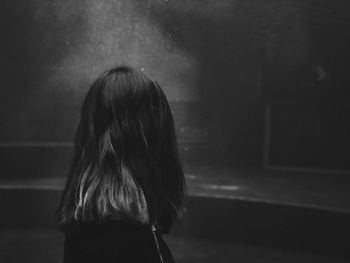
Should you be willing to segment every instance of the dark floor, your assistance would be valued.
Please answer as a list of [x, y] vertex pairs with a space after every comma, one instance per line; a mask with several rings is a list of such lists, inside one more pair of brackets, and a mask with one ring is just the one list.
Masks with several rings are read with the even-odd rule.
[[[224, 263], [232, 262], [239, 263], [285, 263], [290, 262], [307, 263], [311, 262], [324, 263], [339, 263], [347, 261], [319, 255], [315, 254], [305, 253], [295, 251], [241, 244], [220, 242], [195, 238], [187, 238], [167, 236], [166, 241], [173, 253], [175, 258], [178, 263]], [[63, 237], [57, 230], [49, 228], [37, 229], [4, 229], [0, 230], [0, 263], [57, 263], [62, 262], [63, 246]]]
[[308, 172], [276, 170], [266, 170], [249, 168], [201, 166], [202, 167], [186, 167], [186, 175], [189, 195], [194, 195], [209, 196], [266, 202], [287, 205], [299, 206], [350, 213], [350, 174], [341, 174], [313, 172]]
[[[225, 167], [201, 166], [199, 167], [185, 167], [185, 172], [189, 195], [200, 196], [204, 196], [234, 199], [238, 199], [307, 207], [328, 210], [346, 212], [350, 213], [350, 174], [334, 174], [305, 172], [285, 171], [275, 171], [258, 169]], [[64, 177], [58, 178], [51, 178], [16, 180], [4, 180], [0, 181], [0, 189], [62, 189], [64, 184]]]
[[[266, 229], [260, 233], [268, 233], [269, 229], [276, 229], [282, 233], [289, 233], [283, 226], [289, 227], [290, 223], [285, 218], [290, 218], [294, 228], [304, 234], [302, 227], [310, 227], [316, 217], [318, 225], [322, 228], [324, 222], [330, 236], [333, 230], [337, 231], [345, 229], [341, 224], [350, 214], [350, 176], [345, 174], [327, 174], [278, 171], [269, 171], [240, 168], [202, 166], [200, 167], [185, 167], [188, 190], [188, 195], [194, 197], [189, 199], [194, 214], [185, 221], [186, 231], [179, 232], [165, 238], [178, 263], [241, 262], [257, 263], [264, 262], [272, 263], [276, 262], [349, 262], [338, 258], [337, 253], [333, 254], [311, 252], [316, 250], [288, 249], [287, 246], [274, 246], [260, 245], [243, 241], [231, 241], [234, 239], [208, 238], [216, 234], [202, 235], [203, 230], [208, 233], [222, 229], [231, 224], [231, 217], [236, 220], [229, 235], [241, 232], [245, 235], [245, 230], [239, 231], [241, 225], [250, 229], [260, 231], [259, 226], [254, 226], [256, 222]], [[52, 226], [40, 227], [11, 227], [6, 223], [0, 230], [0, 263], [35, 263], [58, 262], [62, 261], [63, 238], [60, 232]], [[12, 180], [0, 181], [1, 207], [8, 207], [8, 211], [13, 208], [5, 202], [14, 195], [22, 205], [23, 199], [29, 197], [28, 204], [37, 205], [44, 202], [34, 202], [57, 197], [64, 184], [64, 178], [43, 178], [32, 180]], [[19, 212], [14, 212], [9, 221], [16, 221], [16, 226], [23, 217]], [[303, 241], [303, 237], [298, 234], [295, 240]], [[332, 214], [340, 214], [341, 218], [333, 218]], [[269, 224], [282, 223], [280, 228]], [[309, 209], [313, 211], [311, 216], [307, 217]], [[328, 217], [323, 220], [319, 217], [323, 214]], [[257, 219], [246, 218], [253, 214]], [[208, 221], [203, 220], [202, 213], [207, 217]], [[9, 222], [4, 216], [0, 221]], [[294, 216], [294, 211], [298, 211], [298, 217]], [[220, 226], [221, 222], [226, 222], [224, 227]], [[285, 215], [279, 216], [282, 210]], [[26, 210], [31, 211], [36, 209], [29, 208]], [[49, 207], [54, 206], [49, 201]], [[326, 211], [320, 214], [316, 211]], [[275, 235], [276, 240], [281, 236]], [[205, 228], [213, 230], [207, 232]], [[217, 219], [219, 213], [222, 217]], [[329, 238], [328, 242], [334, 242]], [[187, 231], [186, 235], [181, 234]], [[246, 219], [250, 222], [245, 223]]]

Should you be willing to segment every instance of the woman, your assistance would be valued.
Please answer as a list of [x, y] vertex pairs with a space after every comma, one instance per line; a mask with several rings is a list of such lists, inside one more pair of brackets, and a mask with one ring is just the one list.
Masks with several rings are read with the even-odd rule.
[[178, 219], [183, 210], [182, 200], [184, 195], [185, 181], [178, 157], [173, 119], [167, 100], [158, 83], [142, 71], [123, 66], [114, 68], [102, 74], [92, 85], [85, 98], [81, 113], [81, 117], [75, 140], [75, 149], [66, 185], [58, 211], [59, 223], [65, 234], [64, 263], [77, 262], [175, 262], [160, 233], [168, 233], [174, 220]]

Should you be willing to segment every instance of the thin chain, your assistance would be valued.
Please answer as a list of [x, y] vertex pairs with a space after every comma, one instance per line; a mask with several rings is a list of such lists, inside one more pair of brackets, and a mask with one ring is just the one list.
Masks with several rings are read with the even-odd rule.
[[164, 261], [161, 251], [160, 252], [160, 247], [156, 233], [156, 229], [153, 225], [152, 227], [152, 231], [155, 242], [157, 248], [161, 263], [164, 263]]

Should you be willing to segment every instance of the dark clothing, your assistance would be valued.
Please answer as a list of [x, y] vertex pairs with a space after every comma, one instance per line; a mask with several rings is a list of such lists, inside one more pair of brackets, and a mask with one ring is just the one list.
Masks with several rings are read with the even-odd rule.
[[162, 262], [167, 263], [175, 263], [170, 251], [161, 236], [158, 230], [152, 231], [151, 226], [141, 225], [132, 225], [122, 221], [115, 220], [99, 224], [82, 225], [73, 227], [66, 233], [64, 248], [64, 263], [113, 263], [131, 263], [135, 262], [156, 263]]

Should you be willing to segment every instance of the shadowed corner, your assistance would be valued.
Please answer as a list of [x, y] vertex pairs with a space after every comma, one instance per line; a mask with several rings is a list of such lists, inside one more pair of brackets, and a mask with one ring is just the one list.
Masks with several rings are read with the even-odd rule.
[[1, 68], [3, 84], [3, 96], [0, 96], [1, 112], [1, 128], [0, 141], [6, 143], [24, 141], [22, 142], [49, 141], [68, 141], [72, 139], [75, 117], [74, 113], [76, 105], [72, 105], [72, 100], [77, 94], [68, 86], [72, 86], [68, 67], [64, 67], [63, 61], [72, 54], [79, 45], [79, 41], [86, 30], [85, 19], [87, 5], [81, 5], [74, 7], [68, 3], [63, 3], [55, 8], [48, 3], [43, 3], [36, 1], [26, 1], [20, 4], [8, 2], [2, 6], [1, 15], [3, 34], [2, 44], [3, 56], [1, 62]]

